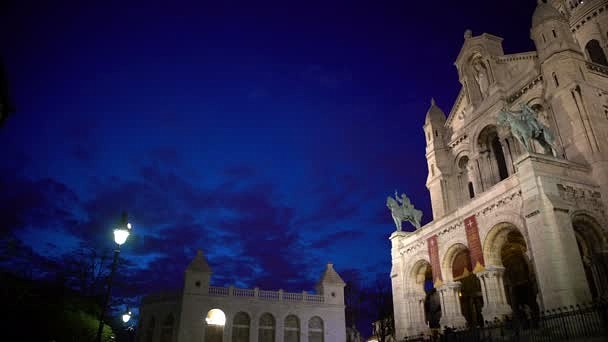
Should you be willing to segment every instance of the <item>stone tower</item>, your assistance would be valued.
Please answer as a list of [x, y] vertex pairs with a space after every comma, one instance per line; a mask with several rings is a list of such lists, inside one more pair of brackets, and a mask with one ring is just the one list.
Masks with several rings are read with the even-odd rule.
[[328, 263], [326, 268], [322, 276], [317, 285], [316, 290], [319, 294], [324, 296], [325, 303], [332, 304], [340, 305], [344, 305], [344, 291], [345, 283], [342, 279], [334, 269], [333, 267], [333, 263]]
[[186, 269], [185, 274], [184, 292], [187, 294], [202, 295], [208, 293], [212, 271], [207, 262], [202, 250], [198, 250], [196, 255]]
[[449, 210], [450, 206], [450, 202], [447, 177], [450, 173], [450, 169], [448, 153], [446, 146], [446, 136], [445, 127], [446, 117], [443, 111], [438, 107], [433, 98], [425, 119], [424, 130], [426, 138], [426, 155], [428, 166], [428, 175], [426, 184], [431, 196], [433, 216], [436, 219], [446, 214]]

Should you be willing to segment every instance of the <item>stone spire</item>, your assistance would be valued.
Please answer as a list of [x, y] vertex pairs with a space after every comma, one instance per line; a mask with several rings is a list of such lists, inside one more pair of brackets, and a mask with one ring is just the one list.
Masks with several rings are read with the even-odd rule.
[[186, 270], [186, 271], [197, 272], [212, 273], [212, 271], [206, 260], [205, 256], [203, 255], [203, 251], [199, 249], [196, 256], [195, 257], [188, 266]]
[[323, 274], [319, 282], [319, 283], [324, 284], [341, 285], [345, 285], [345, 282], [343, 280], [334, 269], [333, 267], [333, 263], [328, 263], [326, 269]]
[[433, 97], [431, 100], [431, 104], [427, 112], [425, 120], [425, 124], [430, 124], [431, 122], [435, 122], [443, 124], [446, 120], [446, 117], [444, 112], [437, 106], [435, 101]]

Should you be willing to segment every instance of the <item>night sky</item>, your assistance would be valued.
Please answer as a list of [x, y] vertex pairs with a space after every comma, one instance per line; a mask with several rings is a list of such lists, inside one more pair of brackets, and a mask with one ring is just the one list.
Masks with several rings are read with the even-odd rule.
[[[0, 50], [16, 111], [0, 129], [0, 209], [2, 240], [18, 244], [34, 275], [43, 277], [72, 253], [83, 248], [112, 251], [112, 229], [126, 210], [135, 229], [120, 255], [127, 264], [115, 293], [128, 298], [158, 290], [181, 288], [184, 269], [199, 248], [204, 250], [214, 271], [213, 285], [296, 291], [311, 290], [329, 260], [344, 278], [370, 282], [379, 277], [387, 280], [390, 269], [389, 235], [395, 228], [384, 201], [396, 189], [407, 194], [424, 213], [423, 224], [431, 220], [430, 201], [425, 185], [427, 173], [422, 125], [432, 96], [447, 114], [460, 88], [454, 63], [467, 28], [477, 35], [485, 31], [503, 37], [506, 54], [534, 49], [528, 33], [536, 0], [500, 1], [402, 1], [332, 2], [191, 1], [187, 2], [81, 1], [10, 1], [0, 7]], [[23, 268], [16, 259], [7, 261], [8, 267]]]

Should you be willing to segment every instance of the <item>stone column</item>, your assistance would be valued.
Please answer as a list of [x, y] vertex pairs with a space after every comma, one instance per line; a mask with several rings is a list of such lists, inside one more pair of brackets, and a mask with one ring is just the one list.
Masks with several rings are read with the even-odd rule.
[[461, 287], [461, 282], [447, 282], [447, 283], [438, 288], [441, 298], [442, 317], [441, 318], [440, 323], [442, 327], [448, 326], [451, 327], [461, 327], [466, 325], [466, 321], [461, 311], [459, 296], [459, 292]]
[[275, 334], [276, 340], [274, 341], [284, 341], [284, 317], [282, 318], [273, 313], [273, 315], [275, 318], [275, 324], [276, 322], [275, 329]]
[[249, 330], [250, 336], [250, 341], [258, 341], [259, 325], [259, 316], [255, 315], [251, 317], [250, 324], [250, 332]]
[[407, 330], [407, 336], [412, 336], [427, 332], [428, 327], [425, 322], [424, 303], [425, 294], [417, 292], [410, 292], [406, 300], [409, 320]]
[[[475, 198], [485, 190], [482, 185], [481, 176], [478, 170], [479, 158], [475, 157], [468, 162], [467, 169], [467, 173], [469, 180], [473, 183], [474, 193], [475, 191]], [[468, 182], [466, 185], [467, 197], [468, 199]]]
[[515, 173], [515, 169], [513, 161], [513, 157], [511, 153], [512, 152], [509, 148], [510, 146], [508, 143], [508, 138], [501, 138], [500, 141], [503, 153], [507, 167], [509, 175], [513, 175]]
[[524, 204], [523, 209], [528, 235], [529, 244], [528, 248], [531, 252], [533, 265], [537, 278], [542, 307], [546, 310], [588, 302], [591, 300], [589, 289], [586, 283], [586, 278], [569, 212], [568, 205], [560, 196], [557, 185], [562, 180], [554, 174], [565, 174], [573, 166], [570, 162], [543, 155], [530, 153], [518, 161], [517, 165]]
[[505, 315], [509, 315], [511, 312], [511, 308], [508, 304], [506, 298], [503, 281], [504, 267], [494, 266], [490, 265], [485, 268], [485, 270], [476, 274], [480, 281], [482, 289], [484, 305], [482, 312], [485, 321], [492, 321], [496, 318], [502, 319]]

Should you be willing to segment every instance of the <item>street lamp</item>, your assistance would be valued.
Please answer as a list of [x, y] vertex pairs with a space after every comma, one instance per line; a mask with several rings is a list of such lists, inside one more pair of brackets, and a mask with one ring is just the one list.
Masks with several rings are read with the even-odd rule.
[[130, 320], [131, 316], [131, 312], [127, 307], [127, 309], [123, 315], [122, 314], [122, 319], [124, 323], [126, 323]]
[[[111, 294], [112, 283], [117, 264], [119, 257], [120, 250], [120, 246], [125, 243], [130, 233], [131, 228], [132, 228], [130, 223], [128, 223], [127, 214], [123, 212], [122, 216], [121, 225], [113, 231], [114, 235], [114, 240], [117, 246], [114, 252], [113, 260], [111, 268], [111, 272], [108, 280], [107, 289], [104, 295], [104, 299], [100, 315], [99, 324], [96, 341], [101, 342], [102, 333], [104, 324], [105, 312], [108, 305]], [[130, 311], [129, 314], [127, 321], [130, 319]], [[123, 320], [125, 319], [125, 315], [123, 315]]]

